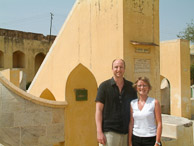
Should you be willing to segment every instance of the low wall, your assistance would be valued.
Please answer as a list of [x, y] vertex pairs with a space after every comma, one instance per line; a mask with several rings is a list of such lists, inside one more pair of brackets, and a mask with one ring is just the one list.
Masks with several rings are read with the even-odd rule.
[[29, 94], [18, 88], [7, 80], [0, 73], [0, 144], [7, 146], [53, 146], [54, 144], [59, 145], [63, 145], [65, 137], [64, 132], [64, 111], [67, 104], [66, 102], [51, 101], [39, 98]]
[[163, 146], [193, 146], [193, 123], [192, 121], [185, 118], [168, 115], [164, 115], [163, 113], [162, 118], [163, 125], [162, 140]]
[[[67, 104], [66, 102], [52, 101], [33, 96], [34, 95], [29, 94], [18, 88], [10, 82], [0, 73], [0, 144], [7, 146], [60, 146], [58, 145], [64, 146], [65, 137], [64, 128], [64, 119], [65, 115], [64, 111]], [[193, 126], [191, 121], [185, 118], [162, 114], [163, 125], [162, 140], [163, 146], [193, 146]]]

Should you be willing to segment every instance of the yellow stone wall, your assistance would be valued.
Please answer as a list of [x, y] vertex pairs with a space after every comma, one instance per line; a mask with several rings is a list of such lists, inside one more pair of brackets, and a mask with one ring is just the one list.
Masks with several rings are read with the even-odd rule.
[[67, 79], [73, 69], [77, 67], [80, 63], [91, 71], [97, 80], [98, 85], [104, 80], [112, 76], [111, 67], [112, 60], [116, 58], [123, 58], [123, 39], [122, 32], [123, 28], [122, 15], [122, 2], [108, 1], [89, 1], [86, 0], [82, 1], [77, 1], [62, 28], [51, 48], [43, 63], [41, 71], [37, 75], [34, 80], [31, 87], [30, 86], [29, 92], [39, 97], [41, 93], [46, 87], [50, 90], [57, 99], [62, 101], [65, 100], [65, 91]]
[[162, 42], [160, 44], [160, 73], [163, 77], [167, 78], [170, 83], [170, 107], [171, 115], [179, 116], [182, 117], [191, 118], [191, 114], [190, 87], [190, 68], [189, 45], [189, 41], [185, 40], [174, 40], [170, 41]]
[[[95, 79], [91, 72], [86, 68], [82, 65], [80, 63], [73, 71], [68, 78], [66, 86], [66, 100], [68, 101], [68, 105], [66, 109], [65, 110], [65, 134], [66, 132], [65, 141], [65, 145], [68, 146], [77, 146], [81, 145], [86, 146], [97, 146], [96, 133], [96, 129], [94, 116], [95, 106], [95, 102], [94, 102], [97, 91], [97, 84]], [[76, 100], [76, 90], [80, 90], [78, 89], [87, 89], [88, 93], [87, 96], [87, 100], [80, 101]]]
[[157, 0], [155, 1], [149, 0], [145, 2], [144, 0], [136, 1], [131, 0], [127, 1], [123, 1], [123, 20], [124, 24], [123, 33], [124, 38], [123, 47], [124, 52], [123, 53], [124, 59], [126, 62], [127, 67], [126, 68], [126, 72], [125, 77], [130, 80], [134, 81], [140, 76], [147, 76], [150, 80], [151, 84], [153, 87], [149, 95], [156, 98], [160, 101], [160, 92], [159, 88], [160, 80], [159, 75], [160, 77], [159, 66], [160, 62], [159, 57], [159, 1]]
[[[75, 4], [73, 8], [51, 48], [43, 63], [28, 92], [29, 92], [39, 97], [46, 88], [52, 92], [57, 101], [61, 101], [65, 100], [65, 91], [67, 79], [72, 70], [80, 64], [81, 64], [91, 71], [96, 79], [98, 85], [104, 80], [112, 76], [111, 65], [113, 59], [118, 58], [123, 58], [126, 62], [126, 72], [125, 77], [130, 80], [135, 81], [138, 76], [144, 75], [149, 77], [154, 88], [150, 94], [155, 97], [160, 98], [159, 87], [159, 46], [158, 48], [159, 40], [159, 17], [158, 13], [159, 9], [159, 1], [154, 1], [150, 0], [146, 3], [138, 2], [138, 6], [134, 1], [100, 1], [94, 0], [90, 1], [86, 0], [80, 1], [78, 0]], [[142, 62], [149, 67], [141, 66]], [[141, 18], [141, 21], [135, 17]]]
[[[68, 105], [65, 111], [65, 142], [69, 145], [76, 145], [93, 146], [97, 145], [95, 123], [94, 117], [95, 113], [95, 100], [97, 89], [100, 83], [105, 80], [112, 77], [112, 72], [111, 67], [112, 61], [116, 58], [123, 58], [126, 62], [126, 69], [125, 78], [134, 81], [140, 76], [145, 76], [149, 77], [153, 86], [150, 96], [160, 99], [159, 83], [160, 85], [159, 65], [159, 1], [148, 0], [145, 4], [144, 1], [123, 0], [117, 1], [108, 0], [104, 1], [94, 0], [77, 0], [73, 8], [65, 22], [42, 64], [31, 85], [28, 92], [38, 97], [50, 94], [43, 94], [44, 91], [51, 92], [56, 101], [67, 101]], [[77, 101], [75, 94], [76, 89], [86, 89], [88, 92], [88, 99], [83, 101]]]

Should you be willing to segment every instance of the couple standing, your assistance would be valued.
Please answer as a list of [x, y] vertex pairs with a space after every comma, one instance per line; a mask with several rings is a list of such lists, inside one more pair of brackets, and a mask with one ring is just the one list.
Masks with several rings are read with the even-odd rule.
[[[101, 146], [160, 146], [161, 144], [160, 142], [162, 129], [161, 110], [159, 102], [155, 99], [148, 96], [149, 91], [151, 90], [151, 86], [148, 78], [144, 77], [139, 77], [134, 85], [129, 81], [125, 80], [123, 77], [125, 70], [125, 64], [124, 60], [120, 59], [115, 59], [112, 64], [113, 77], [110, 79], [101, 83], [98, 90], [96, 100], [96, 114], [95, 116], [96, 120], [97, 134], [97, 139]], [[138, 93], [138, 98], [136, 97]]]

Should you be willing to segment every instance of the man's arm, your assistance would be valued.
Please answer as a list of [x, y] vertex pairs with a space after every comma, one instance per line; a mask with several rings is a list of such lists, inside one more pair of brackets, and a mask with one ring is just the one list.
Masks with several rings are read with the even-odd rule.
[[100, 102], [96, 102], [96, 112], [95, 116], [97, 131], [97, 138], [98, 142], [102, 144], [106, 144], [106, 139], [103, 133], [102, 128], [102, 114], [104, 106], [104, 104]]

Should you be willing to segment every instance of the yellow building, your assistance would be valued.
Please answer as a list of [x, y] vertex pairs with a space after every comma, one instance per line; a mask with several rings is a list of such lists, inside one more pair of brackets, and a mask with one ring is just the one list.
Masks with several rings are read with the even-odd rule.
[[19, 31], [14, 30], [0, 29], [0, 70], [9, 69], [19, 69], [24, 72], [24, 73], [26, 77], [26, 83], [29, 84], [33, 79], [37, 71], [45, 57], [47, 53], [55, 38], [55, 36], [52, 36], [51, 41], [49, 41], [49, 36], [45, 36], [41, 34], [32, 33]]
[[[126, 67], [125, 78], [134, 82], [139, 76], [145, 76], [149, 77], [152, 85], [154, 85], [150, 95], [160, 100], [160, 91], [159, 46], [159, 1], [147, 0], [147, 2], [142, 1], [124, 0], [116, 1], [108, 0], [104, 1], [94, 0], [86, 0], [80, 1], [78, 0], [75, 4], [67, 19], [50, 49], [31, 85], [28, 92], [38, 97], [49, 99], [51, 94], [56, 101], [67, 101], [68, 105], [65, 110], [65, 133], [69, 133], [65, 135], [65, 144], [68, 146], [76, 146], [80, 145], [89, 146], [93, 146], [97, 145], [96, 136], [96, 131], [94, 119], [95, 109], [95, 100], [97, 89], [100, 83], [105, 80], [112, 77], [111, 64], [114, 58], [123, 58], [126, 62]], [[83, 95], [85, 99], [80, 99]]]
[[[162, 79], [166, 78], [169, 88], [170, 86], [170, 101], [169, 99], [170, 107], [170, 114], [175, 116], [184, 117], [191, 119], [191, 102], [190, 97], [191, 99], [190, 88], [190, 52], [189, 41], [185, 40], [172, 40], [170, 41], [161, 42], [160, 45], [160, 74], [162, 77]], [[161, 99], [165, 98], [168, 98], [165, 93], [165, 96]]]

